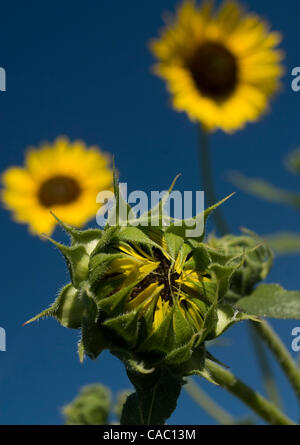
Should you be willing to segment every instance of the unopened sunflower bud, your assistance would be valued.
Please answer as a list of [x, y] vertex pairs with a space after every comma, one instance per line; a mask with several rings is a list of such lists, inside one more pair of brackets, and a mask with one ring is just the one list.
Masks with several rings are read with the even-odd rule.
[[[241, 260], [241, 247], [228, 237], [226, 249], [204, 243], [204, 234], [197, 238], [187, 238], [185, 229], [187, 225], [183, 220], [181, 227], [171, 222], [167, 225], [162, 224], [153, 228], [143, 224], [139, 226], [108, 225], [102, 230], [78, 231], [64, 225], [71, 238], [70, 248], [54, 242], [66, 258], [72, 282], [62, 290], [54, 304], [31, 321], [44, 316], [53, 316], [64, 326], [81, 330], [79, 353], [81, 359], [86, 355], [95, 359], [103, 349], [108, 349], [122, 360], [127, 366], [139, 373], [151, 373], [157, 366], [169, 366], [186, 376], [195, 371], [194, 367], [197, 362], [198, 372], [208, 378], [205, 372], [200, 370], [203, 360], [193, 358], [205, 354], [204, 342], [220, 336], [231, 324], [250, 317], [223, 301], [229, 290], [239, 282], [244, 283], [245, 270], [254, 271], [254, 279], [263, 272], [255, 268], [261, 265], [258, 252], [247, 254], [247, 266]], [[204, 222], [218, 204], [206, 210], [202, 216]], [[122, 198], [115, 186], [116, 206]], [[253, 246], [246, 236], [244, 244]], [[147, 215], [142, 215], [142, 221], [149, 219]]]
[[253, 290], [255, 285], [266, 278], [272, 266], [273, 258], [272, 253], [265, 242], [252, 232], [244, 230], [244, 234], [241, 236], [228, 235], [221, 238], [210, 237], [208, 242], [210, 246], [228, 256], [232, 257], [233, 261], [239, 261], [241, 266], [237, 268], [234, 273], [231, 280], [229, 293], [232, 298], [235, 294], [239, 298], [250, 294]]
[[67, 425], [107, 425], [109, 422], [109, 417], [111, 406], [111, 394], [108, 388], [103, 385], [97, 384], [92, 385], [88, 385], [82, 388], [78, 396], [69, 404], [64, 407], [62, 411]]

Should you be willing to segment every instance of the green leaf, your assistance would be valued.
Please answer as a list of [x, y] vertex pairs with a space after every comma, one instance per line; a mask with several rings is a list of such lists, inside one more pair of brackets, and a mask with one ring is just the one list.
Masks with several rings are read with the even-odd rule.
[[250, 296], [242, 298], [238, 301], [237, 306], [239, 309], [255, 316], [271, 318], [286, 319], [300, 319], [300, 292], [296, 291], [288, 291], [284, 289], [279, 285], [275, 284], [261, 284]]
[[281, 189], [276, 187], [264, 180], [256, 178], [254, 179], [250, 179], [243, 175], [239, 173], [232, 173], [230, 179], [231, 177], [231, 182], [244, 191], [260, 198], [267, 200], [271, 202], [283, 204], [295, 207], [300, 210], [300, 195], [296, 193]]
[[299, 175], [300, 173], [300, 148], [295, 149], [292, 153], [291, 152], [287, 158], [286, 163], [287, 168], [293, 173]]
[[176, 408], [178, 398], [180, 394], [183, 382], [181, 378], [174, 374], [167, 368], [163, 367], [156, 370], [151, 374], [146, 375], [128, 371], [128, 375], [137, 392], [128, 397], [123, 407], [121, 419], [121, 425], [164, 425], [166, 420], [170, 417], [172, 413]]
[[284, 232], [276, 234], [270, 235], [265, 238], [268, 244], [277, 254], [282, 255], [296, 254], [300, 254], [300, 234]]

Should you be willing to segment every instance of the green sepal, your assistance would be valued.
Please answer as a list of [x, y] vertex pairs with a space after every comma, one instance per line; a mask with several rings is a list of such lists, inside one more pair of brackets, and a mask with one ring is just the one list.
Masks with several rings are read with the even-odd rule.
[[124, 313], [124, 309], [125, 303], [131, 291], [135, 285], [133, 284], [114, 293], [110, 296], [102, 299], [97, 302], [98, 307], [106, 314], [111, 318], [118, 316], [120, 314]]
[[78, 245], [69, 247], [59, 243], [52, 239], [48, 238], [60, 251], [64, 257], [66, 261], [69, 271], [71, 280], [75, 288], [79, 288], [81, 282], [87, 280], [89, 273], [89, 260], [90, 258], [86, 251], [85, 247], [82, 245]]
[[127, 227], [123, 227], [119, 229], [117, 236], [118, 241], [122, 241], [136, 243], [146, 246], [155, 247], [160, 248], [160, 246], [152, 240], [151, 239], [146, 233], [139, 228], [135, 227], [129, 227], [131, 226]]
[[72, 286], [72, 284], [68, 284], [61, 290], [57, 298], [54, 303], [50, 307], [28, 321], [26, 324], [36, 321], [41, 318], [44, 318], [50, 316], [56, 319], [63, 326], [69, 328], [76, 329], [80, 328], [82, 319], [85, 309], [84, 303], [82, 301], [79, 297], [79, 291]]
[[146, 339], [150, 336], [153, 331], [153, 322], [157, 303], [160, 295], [158, 290], [152, 294], [152, 300], [151, 302], [145, 311], [143, 311], [143, 315], [141, 319], [141, 321], [139, 333], [139, 342], [137, 346], [138, 346], [143, 343], [145, 339]]
[[196, 342], [195, 345], [197, 347], [204, 343], [204, 342], [209, 334], [213, 331], [216, 324], [218, 320], [216, 310], [217, 304], [212, 304], [208, 309], [205, 315], [204, 321], [203, 325]]
[[118, 316], [113, 318], [109, 318], [102, 323], [103, 326], [108, 329], [113, 331], [118, 337], [122, 338], [131, 349], [136, 345], [138, 338], [140, 311], [136, 310]]
[[207, 209], [202, 212], [194, 217], [178, 222], [179, 221], [174, 221], [166, 230], [166, 232], [175, 234], [183, 238], [186, 238], [186, 231], [193, 230], [196, 224], [203, 222], [203, 233], [199, 236], [192, 239], [193, 242], [202, 242], [205, 236], [205, 228], [207, 220], [211, 213], [235, 194], [233, 193]]
[[83, 245], [86, 251], [90, 256], [99, 242], [102, 237], [102, 235], [103, 231], [99, 229], [88, 229], [86, 230], [76, 231], [76, 237], [73, 236], [73, 245]]
[[211, 280], [200, 283], [199, 288], [199, 292], [203, 301], [204, 302], [208, 305], [210, 305], [215, 304], [218, 299], [219, 285], [218, 281], [214, 276]]
[[177, 302], [175, 302], [173, 313], [173, 326], [174, 346], [177, 347], [187, 344], [195, 332], [192, 326], [193, 326], [183, 315], [179, 307]]
[[84, 304], [85, 310], [82, 318], [81, 325], [81, 340], [85, 355], [87, 355], [92, 359], [96, 359], [101, 352], [108, 347], [108, 343], [106, 339], [98, 321], [98, 309], [96, 304], [93, 298], [92, 299], [84, 288], [81, 293], [81, 299]]
[[194, 349], [189, 359], [178, 366], [174, 366], [173, 370], [174, 369], [178, 375], [181, 375], [185, 377], [195, 374], [195, 371], [198, 371], [203, 369], [205, 361], [206, 355], [206, 351], [203, 345], [201, 345], [201, 346]]
[[213, 378], [210, 372], [205, 368], [205, 362], [209, 354], [203, 345], [201, 345], [194, 349], [191, 356], [189, 360], [183, 363], [178, 366], [174, 367], [174, 371], [179, 375], [184, 376], [182, 377], [187, 377], [195, 375], [202, 377], [209, 381], [211, 383], [218, 385]]
[[163, 210], [178, 179], [181, 175], [177, 175], [173, 181], [171, 185], [164, 195], [162, 199], [151, 209], [135, 221], [135, 223], [140, 225], [143, 230], [148, 231], [147, 229], [158, 227], [161, 228], [165, 226], [169, 226], [173, 219], [169, 215], [165, 214]]
[[82, 356], [82, 348], [85, 354], [89, 357], [94, 360], [98, 357], [101, 352], [109, 347], [109, 343], [106, 338], [100, 326], [95, 322], [91, 320], [88, 316], [84, 316], [82, 320], [82, 336], [81, 340], [82, 346], [79, 352], [80, 360]]
[[165, 318], [160, 325], [155, 331], [151, 332], [149, 336], [139, 345], [138, 350], [141, 352], [157, 352], [168, 353], [173, 347], [174, 342], [173, 323], [173, 309], [168, 312]]
[[259, 321], [258, 317], [241, 312], [228, 304], [224, 304], [219, 306], [215, 308], [215, 321], [212, 325], [210, 333], [206, 336], [206, 340], [211, 340], [216, 338], [223, 334], [228, 328], [234, 324], [243, 320]]
[[59, 321], [62, 326], [70, 328], [76, 329], [80, 328], [81, 322], [82, 317], [85, 309], [84, 304], [80, 298], [80, 293], [70, 284], [63, 288], [58, 297], [56, 301], [57, 305], [56, 309], [53, 313], [53, 316]]
[[[111, 227], [115, 227], [126, 226], [128, 225], [128, 220], [133, 217], [131, 208], [129, 204], [124, 200], [120, 189], [117, 172], [114, 165], [113, 168], [113, 181], [114, 191], [115, 203], [109, 214], [109, 216], [105, 230]], [[125, 215], [125, 219], [120, 217]], [[120, 214], [120, 208], [121, 210], [121, 216]]]
[[166, 232], [165, 234], [165, 238], [167, 246], [167, 251], [173, 260], [174, 261], [175, 261], [180, 251], [183, 246], [184, 241], [183, 238], [175, 234]]
[[106, 226], [103, 232], [102, 231], [102, 236], [93, 250], [91, 257], [99, 253], [106, 253], [113, 239], [116, 235], [118, 232], [119, 228], [117, 227], [112, 227]]
[[116, 259], [120, 258], [124, 255], [118, 253], [114, 254], [108, 253], [98, 253], [91, 258], [89, 262], [89, 281], [92, 288], [95, 288], [100, 281], [104, 276], [105, 274], [109, 272], [109, 267], [112, 261]]
[[94, 229], [78, 230], [73, 227], [66, 224], [62, 221], [52, 212], [50, 212], [60, 225], [70, 237], [72, 246], [79, 245], [83, 245], [89, 255], [102, 237], [102, 230], [98, 229]]
[[215, 278], [218, 285], [218, 289], [216, 293], [216, 299], [220, 300], [227, 292], [229, 288], [231, 280], [233, 274], [236, 269], [236, 266], [223, 266], [215, 263], [211, 265], [210, 264], [209, 271], [212, 272]]
[[117, 292], [121, 287], [123, 283], [124, 279], [122, 276], [120, 277], [113, 277], [108, 280], [103, 280], [97, 284], [96, 289], [94, 289], [94, 297], [97, 304], [101, 301], [104, 300]]
[[190, 260], [189, 260], [185, 262], [184, 269], [191, 269], [196, 271], [200, 273], [203, 273], [207, 271], [207, 269], [211, 262], [211, 260], [206, 247], [202, 244], [200, 244], [200, 245], [192, 250], [193, 254]]
[[178, 365], [183, 363], [187, 361], [191, 358], [193, 347], [197, 338], [197, 334], [194, 334], [187, 343], [177, 348], [172, 350], [169, 354], [166, 355], [164, 359], [164, 363], [170, 366], [174, 365]]
[[[232, 254], [226, 254], [223, 250], [214, 248], [209, 245], [206, 245], [205, 247], [210, 258], [212, 263], [216, 263], [221, 265], [226, 266], [228, 263], [232, 258]], [[209, 240], [213, 239], [211, 238], [213, 237], [209, 237]]]
[[[240, 296], [249, 295], [252, 291], [256, 283], [266, 278], [272, 265], [273, 260], [273, 256], [267, 245], [253, 232], [243, 229], [244, 235], [240, 236], [228, 235], [219, 239], [212, 237], [208, 240], [210, 244], [215, 248], [209, 251], [212, 258], [216, 255], [215, 252], [218, 251], [229, 255], [231, 257], [221, 266], [234, 268], [233, 274], [230, 278], [230, 289], [228, 289], [228, 296], [226, 295], [227, 301], [234, 302], [236, 299], [234, 295]], [[215, 261], [220, 264], [220, 257]]]

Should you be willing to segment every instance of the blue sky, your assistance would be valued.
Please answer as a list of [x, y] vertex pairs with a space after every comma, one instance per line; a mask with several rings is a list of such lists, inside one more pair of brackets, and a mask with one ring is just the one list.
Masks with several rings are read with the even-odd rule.
[[[173, 111], [163, 82], [152, 74], [153, 59], [148, 48], [149, 39], [155, 36], [162, 25], [162, 13], [174, 9], [177, 2], [170, 0], [148, 2], [135, 0], [129, 2], [113, 1], [60, 2], [54, 1], [4, 2], [1, 7], [0, 30], [0, 65], [7, 70], [7, 91], [0, 94], [0, 172], [12, 165], [22, 165], [25, 147], [64, 135], [98, 145], [104, 150], [114, 154], [122, 181], [128, 182], [130, 190], [164, 190], [178, 172], [183, 174], [176, 188], [183, 190], [199, 190], [199, 178], [196, 148], [196, 127], [183, 115]], [[0, 325], [7, 331], [7, 352], [0, 352], [0, 424], [55, 424], [63, 422], [59, 409], [72, 399], [83, 384], [103, 382], [116, 391], [129, 386], [122, 364], [106, 352], [96, 361], [87, 360], [81, 365], [76, 354], [77, 332], [64, 329], [53, 320], [47, 320], [22, 328], [23, 322], [50, 304], [60, 287], [69, 280], [63, 260], [53, 246], [29, 234], [26, 227], [13, 223], [8, 212], [1, 209], [1, 300]], [[251, 9], [266, 17], [284, 36], [286, 74], [282, 90], [272, 102], [270, 113], [259, 122], [230, 137], [218, 131], [212, 138], [217, 191], [220, 198], [236, 190], [227, 180], [228, 170], [239, 170], [250, 176], [264, 177], [280, 186], [299, 190], [299, 179], [285, 171], [282, 162], [286, 155], [300, 144], [299, 121], [300, 93], [294, 93], [290, 88], [292, 68], [300, 65], [299, 52], [300, 30], [298, 22], [300, 5], [298, 1], [278, 2], [251, 0]], [[247, 227], [261, 234], [282, 230], [299, 231], [300, 216], [293, 210], [266, 203], [239, 192], [223, 208], [233, 232], [238, 233], [240, 227]], [[250, 344], [246, 325], [238, 325], [225, 334], [230, 341], [227, 346], [215, 347], [212, 352], [238, 375], [262, 391], [259, 375]], [[299, 257], [276, 259], [269, 281], [280, 283], [289, 289], [300, 289]], [[170, 424], [208, 424], [214, 422], [183, 393]], [[244, 415], [249, 411], [225, 392], [199, 379], [199, 383], [234, 415]], [[298, 405], [285, 379], [274, 364], [287, 411], [294, 419], [298, 419]], [[272, 323], [289, 348], [291, 343], [291, 329], [300, 324], [297, 320]], [[64, 240], [64, 236], [57, 230], [54, 237]]]

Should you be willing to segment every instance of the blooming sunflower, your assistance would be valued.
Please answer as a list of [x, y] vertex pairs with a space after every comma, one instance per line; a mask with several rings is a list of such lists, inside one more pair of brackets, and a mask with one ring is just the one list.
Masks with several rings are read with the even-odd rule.
[[200, 122], [210, 130], [218, 128], [230, 133], [244, 126], [246, 122], [254, 122], [266, 110], [270, 97], [278, 88], [283, 69], [281, 62], [283, 55], [276, 47], [282, 38], [278, 32], [270, 32], [267, 24], [254, 14], [245, 14], [239, 5], [233, 1], [226, 1], [217, 12], [213, 11], [212, 1], [206, 1], [201, 7], [196, 5], [194, 1], [186, 0], [179, 9], [176, 17], [170, 20], [160, 39], [154, 40], [151, 45], [152, 50], [157, 58], [156, 73], [167, 81], [174, 108], [179, 111], [185, 111], [191, 120]]
[[99, 191], [112, 188], [112, 172], [109, 167], [109, 157], [99, 151], [98, 147], [91, 147], [87, 149], [84, 143], [80, 141], [71, 142], [65, 137], [60, 137], [52, 144], [45, 144], [39, 149], [31, 148], [26, 155], [25, 168], [14, 167], [7, 169], [2, 176], [3, 189], [0, 194], [4, 205], [13, 212], [14, 218], [17, 222], [28, 223], [31, 231], [38, 234], [43, 233], [49, 235], [54, 229], [56, 222], [50, 212], [51, 211], [68, 223], [76, 227], [84, 225], [97, 211], [100, 205], [96, 203], [96, 197]]

